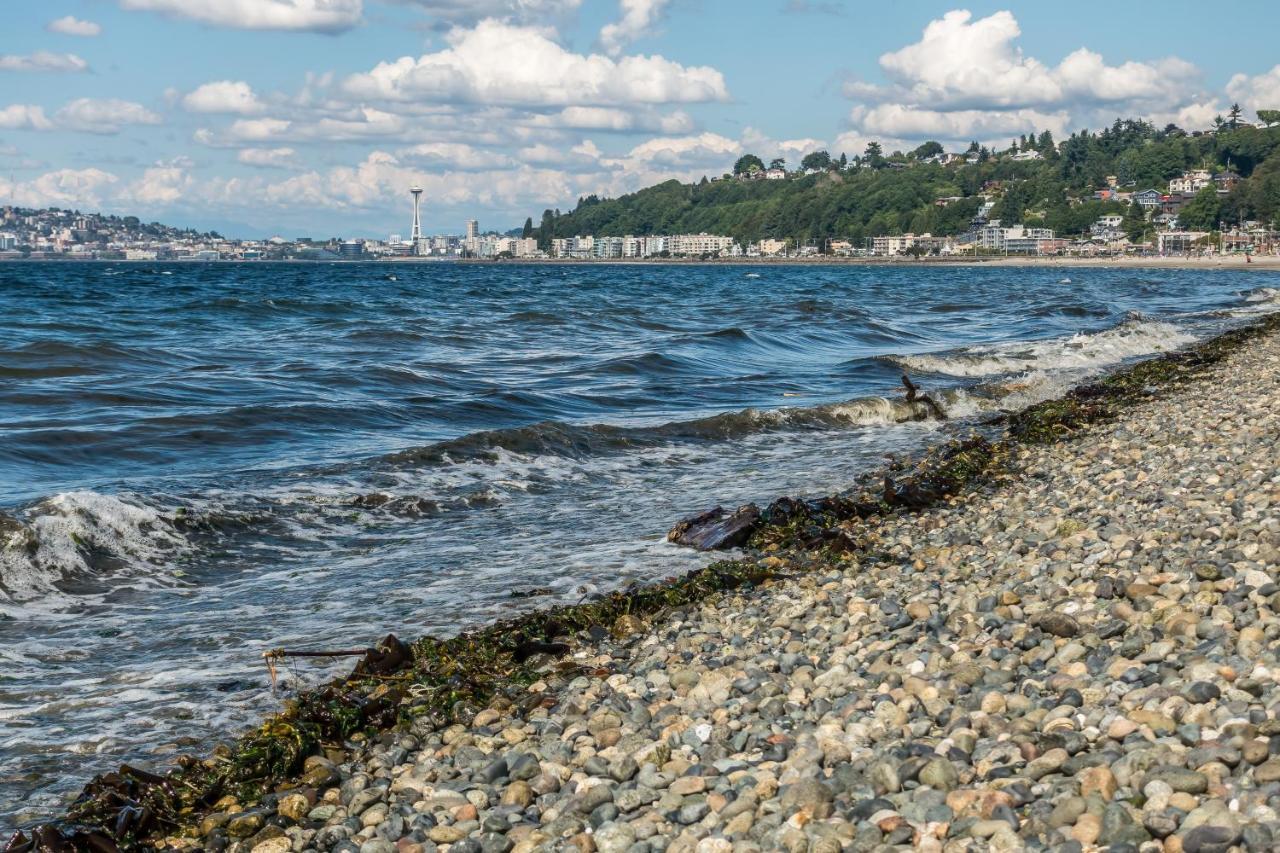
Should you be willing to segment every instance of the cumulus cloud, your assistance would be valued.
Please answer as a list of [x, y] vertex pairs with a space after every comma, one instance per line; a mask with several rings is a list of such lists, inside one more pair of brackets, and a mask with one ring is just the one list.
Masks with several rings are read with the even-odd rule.
[[169, 161], [161, 161], [146, 169], [140, 177], [129, 185], [122, 194], [125, 201], [146, 206], [161, 207], [170, 206], [188, 196], [195, 185], [195, 179], [187, 172], [192, 163], [184, 157]]
[[390, 0], [403, 5], [417, 7], [432, 17], [438, 28], [446, 29], [455, 26], [472, 26], [480, 20], [491, 18], [521, 22], [544, 22], [565, 17], [579, 8], [583, 0]]
[[670, 0], [620, 0], [621, 17], [618, 21], [607, 24], [600, 30], [599, 41], [605, 52], [612, 56], [618, 56], [632, 42], [649, 32], [663, 15]]
[[685, 167], [696, 165], [717, 165], [742, 152], [742, 147], [739, 142], [714, 133], [706, 132], [698, 135], [681, 137], [661, 137], [648, 140], [632, 148], [627, 156], [629, 160]]
[[289, 147], [278, 147], [269, 149], [257, 148], [249, 148], [240, 150], [237, 155], [237, 159], [240, 163], [257, 168], [284, 169], [296, 167], [296, 151]]
[[77, 19], [72, 14], [52, 21], [46, 25], [46, 30], [52, 33], [82, 37], [95, 37], [101, 34], [102, 29], [100, 25], [92, 21]]
[[369, 72], [352, 75], [342, 85], [347, 95], [375, 100], [404, 101], [423, 99], [447, 102], [536, 106], [615, 105], [691, 103], [727, 100], [728, 92], [722, 73], [710, 67], [686, 67], [659, 56], [627, 56], [617, 60], [598, 54], [574, 54], [551, 39], [543, 30], [487, 19], [472, 29], [454, 29], [448, 36], [449, 47], [436, 53], [381, 63]]
[[28, 55], [0, 55], [0, 71], [37, 72], [83, 72], [89, 69], [88, 63], [77, 55], [69, 53], [61, 54], [43, 51], [39, 51]]
[[119, 99], [100, 99], [80, 98], [70, 102], [55, 113], [54, 120], [57, 128], [101, 134], [116, 134], [125, 125], [153, 125], [162, 123], [160, 116], [139, 104]]
[[45, 114], [43, 108], [34, 105], [14, 104], [0, 109], [0, 129], [52, 130], [54, 125]]
[[472, 171], [510, 167], [516, 163], [509, 157], [499, 153], [480, 149], [464, 143], [448, 142], [434, 142], [420, 144], [400, 150], [399, 156], [406, 160], [434, 168], [451, 168]]
[[186, 95], [182, 100], [183, 107], [190, 112], [238, 114], [246, 115], [260, 113], [265, 108], [247, 82], [224, 80], [204, 84]]
[[539, 127], [554, 127], [577, 130], [592, 130], [619, 133], [647, 132], [674, 135], [691, 133], [695, 126], [694, 120], [685, 112], [680, 110], [665, 114], [649, 109], [624, 109], [613, 107], [595, 107], [571, 106], [551, 114], [540, 114], [532, 118], [530, 124]]
[[96, 168], [79, 169], [63, 169], [49, 172], [27, 181], [10, 182], [0, 177], [0, 195], [19, 206], [30, 207], [99, 207], [103, 202], [103, 190], [119, 182], [119, 177]]
[[303, 31], [335, 33], [353, 28], [362, 20], [363, 0], [118, 0], [122, 9], [157, 12], [171, 17], [187, 19], [210, 25], [237, 29]]
[[927, 24], [919, 41], [881, 56], [879, 62], [890, 84], [881, 86], [857, 81], [845, 85], [845, 95], [859, 102], [849, 116], [855, 132], [883, 134], [908, 139], [937, 138], [949, 140], [989, 139], [1036, 130], [1069, 131], [1103, 115], [1174, 113], [1194, 100], [1200, 88], [1200, 70], [1175, 56], [1148, 62], [1129, 61], [1110, 66], [1099, 53], [1081, 47], [1053, 66], [1025, 54], [1017, 42], [1022, 30], [1013, 14], [1004, 10], [976, 20], [968, 10], [955, 10]]
[[1259, 109], [1280, 109], [1280, 63], [1269, 71], [1255, 76], [1250, 76], [1242, 73], [1232, 76], [1227, 85], [1226, 90], [1229, 97], [1247, 109], [1255, 111]]

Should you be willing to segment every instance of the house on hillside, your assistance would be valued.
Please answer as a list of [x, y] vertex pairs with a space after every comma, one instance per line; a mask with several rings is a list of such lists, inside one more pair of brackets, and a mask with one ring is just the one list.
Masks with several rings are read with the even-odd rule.
[[1160, 207], [1162, 202], [1163, 194], [1155, 189], [1146, 189], [1133, 194], [1133, 200], [1137, 202], [1142, 208], [1149, 211]]
[[1184, 172], [1182, 176], [1171, 180], [1169, 186], [1169, 193], [1180, 193], [1190, 196], [1212, 183], [1212, 175], [1208, 170], [1201, 169]]

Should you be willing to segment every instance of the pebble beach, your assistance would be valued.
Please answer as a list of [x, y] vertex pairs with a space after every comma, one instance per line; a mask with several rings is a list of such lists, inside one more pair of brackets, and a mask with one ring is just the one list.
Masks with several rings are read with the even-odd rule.
[[780, 578], [642, 621], [572, 649], [573, 677], [548, 675], [527, 688], [533, 703], [501, 700], [451, 725], [421, 724], [308, 759], [301, 780], [249, 807], [224, 797], [183, 846], [262, 853], [316, 850], [386, 853], [441, 851], [841, 851], [919, 850], [1186, 851], [1275, 850], [1280, 844], [1280, 584], [1280, 475], [1276, 468], [1280, 435], [1280, 337], [1273, 332], [1234, 353], [1198, 380], [1160, 394], [1069, 442], [1017, 448], [996, 482], [922, 512], [859, 520], [860, 553], [823, 567], [788, 553], [759, 556]]

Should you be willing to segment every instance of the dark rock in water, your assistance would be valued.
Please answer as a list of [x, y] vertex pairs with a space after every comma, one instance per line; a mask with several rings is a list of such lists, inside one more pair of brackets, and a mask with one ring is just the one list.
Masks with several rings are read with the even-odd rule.
[[513, 590], [508, 594], [512, 599], [539, 597], [544, 596], [553, 595], [554, 591], [550, 588], [546, 587], [535, 587], [523, 590]]
[[747, 504], [730, 514], [721, 506], [680, 522], [668, 533], [668, 541], [699, 550], [726, 550], [744, 545], [761, 522], [761, 512], [755, 504]]

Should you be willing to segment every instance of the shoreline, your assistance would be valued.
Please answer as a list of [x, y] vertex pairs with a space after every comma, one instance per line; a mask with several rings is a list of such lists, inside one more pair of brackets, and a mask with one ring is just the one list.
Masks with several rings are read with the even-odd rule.
[[[338, 768], [366, 752], [384, 750], [387, 744], [356, 735], [359, 730], [398, 728], [421, 745], [465, 720], [472, 731], [478, 716], [493, 713], [504, 719], [515, 706], [527, 706], [520, 719], [537, 718], [537, 708], [562, 696], [580, 678], [597, 681], [620, 674], [614, 666], [591, 664], [606, 651], [611, 659], [646, 640], [652, 630], [709, 601], [744, 595], [768, 600], [771, 588], [786, 587], [843, 564], [848, 556], [875, 561], [867, 536], [872, 528], [904, 518], [921, 519], [974, 496], [973, 485], [989, 484], [1008, 473], [1010, 460], [1027, 448], [1057, 444], [1079, 430], [1113, 422], [1132, 406], [1162, 398], [1255, 341], [1272, 339], [1280, 326], [1274, 316], [1205, 342], [1183, 353], [1139, 362], [1084, 390], [1034, 407], [1005, 419], [1010, 436], [993, 444], [976, 438], [936, 448], [912, 470], [901, 466], [886, 473], [897, 481], [882, 492], [866, 491], [858, 497], [770, 507], [752, 532], [751, 559], [723, 561], [680, 580], [613, 593], [597, 603], [539, 611], [444, 640], [425, 638], [409, 648], [389, 638], [364, 661], [359, 675], [301, 695], [284, 714], [265, 723], [227, 755], [183, 760], [184, 769], [166, 779], [136, 770], [98, 779], [99, 794], [71, 811], [71, 824], [117, 826], [116, 818], [126, 814], [112, 793], [151, 813], [152, 821], [133, 813], [114, 840], [128, 844], [171, 834], [169, 819], [190, 827], [206, 816], [203, 837], [250, 838], [235, 849], [252, 850], [284, 835], [261, 838], [268, 814], [249, 808], [264, 779], [273, 786], [303, 770], [311, 806], [324, 801]], [[188, 800], [183, 785], [198, 789], [200, 804]], [[308, 822], [307, 811], [287, 825], [296, 828]], [[261, 818], [250, 835], [238, 835], [251, 824], [249, 817]], [[90, 844], [90, 835], [83, 829], [73, 844]], [[564, 659], [577, 661], [567, 674], [559, 670]], [[209, 824], [207, 812], [226, 818]], [[415, 662], [406, 670], [404, 658], [411, 653]], [[222, 797], [234, 796], [236, 812]], [[351, 749], [333, 749], [345, 740]]]
[[396, 265], [436, 264], [562, 266], [703, 266], [822, 267], [826, 266], [907, 267], [963, 267], [986, 266], [1067, 269], [1169, 269], [1280, 270], [1280, 255], [1251, 255], [1248, 262], [1242, 254], [1220, 256], [1107, 257], [1007, 256], [967, 257], [928, 257], [917, 259], [898, 257], [733, 258], [704, 259], [660, 258], [628, 259], [549, 259], [527, 258], [516, 259], [408, 258], [385, 258], [356, 260], [256, 259], [195, 260], [191, 259], [143, 260], [76, 258], [2, 259], [0, 264], [54, 264], [71, 263], [147, 265], [249, 264], [330, 265], [352, 266], [385, 264]]

